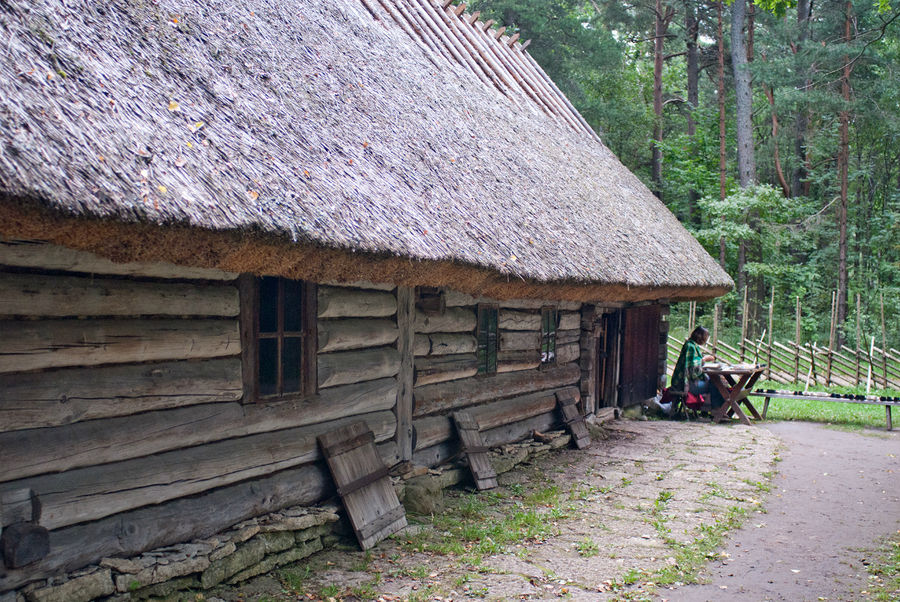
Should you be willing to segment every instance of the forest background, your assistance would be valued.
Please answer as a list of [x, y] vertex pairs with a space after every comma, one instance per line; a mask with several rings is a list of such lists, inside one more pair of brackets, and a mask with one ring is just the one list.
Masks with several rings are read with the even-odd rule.
[[[768, 306], [774, 294], [775, 339], [794, 340], [796, 299], [802, 304], [802, 340], [829, 341], [834, 291], [838, 342], [855, 346], [858, 316], [864, 342], [874, 336], [881, 345], [881, 304], [883, 299], [888, 348], [900, 338], [900, 111], [900, 2], [828, 0], [735, 0], [722, 4], [691, 0], [611, 2], [606, 0], [474, 0], [470, 9], [530, 42], [528, 49], [618, 157], [650, 187], [735, 279], [736, 289], [722, 299], [699, 305], [696, 320], [710, 326], [716, 302], [721, 303], [721, 335], [738, 341], [746, 289], [749, 337], [758, 337], [768, 326]], [[672, 316], [687, 314], [685, 303]]]

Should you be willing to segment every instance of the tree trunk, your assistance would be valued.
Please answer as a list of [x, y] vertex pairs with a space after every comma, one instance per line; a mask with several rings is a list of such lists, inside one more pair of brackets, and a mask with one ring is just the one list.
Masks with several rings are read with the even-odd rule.
[[[720, 144], [719, 163], [720, 189], [720, 199], [724, 199], [726, 195], [726, 128], [724, 60], [723, 6], [721, 1], [716, 3], [717, 15], [717, 36], [718, 56], [717, 89], [719, 116], [719, 140]], [[724, 236], [719, 240], [719, 263], [724, 270], [726, 262], [726, 249]]]
[[[839, 334], [847, 313], [848, 266], [847, 262], [847, 225], [848, 203], [849, 128], [850, 78], [851, 68], [849, 55], [845, 55], [841, 78], [841, 91], [844, 102], [844, 107], [839, 116], [840, 128], [840, 147], [838, 153], [838, 167], [840, 187], [840, 197], [837, 212], [837, 223], [839, 234], [837, 300], [837, 321]], [[849, 44], [851, 39], [852, 2], [846, 2], [846, 10], [843, 39], [845, 44]], [[842, 336], [838, 334], [838, 346], [842, 343]]]
[[[696, 125], [693, 112], [697, 109], [699, 102], [699, 67], [698, 34], [699, 28], [696, 13], [696, 7], [693, 0], [685, 0], [684, 4], [685, 16], [684, 22], [686, 39], [687, 99], [688, 105], [687, 134], [692, 140], [696, 133]], [[692, 187], [689, 193], [687, 212], [687, 219], [690, 224], [700, 217], [695, 209], [701, 194]]]
[[746, 4], [746, 0], [735, 0], [732, 6], [731, 49], [732, 65], [735, 84], [736, 104], [736, 121], [737, 155], [739, 181], [742, 188], [748, 187], [754, 184], [756, 179], [755, 159], [752, 134], [752, 111], [751, 80], [747, 58], [747, 48], [743, 32]]
[[654, 126], [651, 164], [653, 191], [658, 198], [662, 199], [662, 155], [661, 144], [663, 137], [663, 115], [662, 82], [664, 38], [668, 26], [662, 0], [656, 0], [655, 11], [654, 60], [654, 84], [653, 88]]
[[[792, 172], [791, 190], [792, 196], [798, 196], [806, 194], [806, 181], [808, 174], [806, 167], [808, 158], [806, 152], [806, 135], [808, 128], [808, 116], [801, 100], [801, 105], [796, 118], [796, 133], [795, 144], [796, 164]], [[811, 11], [811, 0], [798, 0], [797, 8], [798, 16], [798, 39], [795, 49], [795, 54], [799, 54], [807, 42], [809, 34], [809, 22]], [[800, 85], [803, 91], [809, 84], [809, 78], [804, 78]]]

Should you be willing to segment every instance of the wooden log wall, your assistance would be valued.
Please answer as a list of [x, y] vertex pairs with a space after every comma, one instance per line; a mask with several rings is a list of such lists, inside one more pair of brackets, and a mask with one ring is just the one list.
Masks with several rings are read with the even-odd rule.
[[[243, 399], [237, 275], [211, 270], [183, 269], [163, 264], [116, 264], [90, 254], [30, 241], [0, 241], [0, 327], [3, 333], [3, 353], [0, 357], [0, 447], [3, 451], [0, 498], [28, 488], [36, 493], [42, 507], [40, 525], [50, 530], [51, 555], [24, 570], [0, 571], [0, 593], [60, 569], [71, 570], [110, 554], [129, 553], [209, 535], [245, 518], [297, 503], [311, 503], [332, 492], [315, 437], [353, 420], [366, 420], [389, 466], [402, 459], [397, 441], [400, 354], [398, 350], [397, 297], [391, 285], [318, 286], [317, 360], [318, 394], [303, 398], [257, 403]], [[178, 516], [178, 528], [158, 527], [160, 517]], [[0, 529], [15, 518], [0, 516]], [[301, 488], [284, 485], [303, 480]]]
[[[529, 434], [528, 425], [539, 424], [547, 428], [556, 423], [556, 392], [569, 389], [577, 398], [580, 394], [577, 385], [582, 373], [578, 364], [581, 353], [581, 316], [579, 303], [520, 300], [500, 301], [445, 291], [445, 312], [425, 313], [418, 310], [415, 321], [415, 377], [413, 395], [414, 462], [433, 466], [448, 459], [456, 450], [456, 434], [449, 415], [457, 409], [468, 408], [484, 433], [493, 433], [494, 446]], [[479, 375], [476, 354], [476, 317], [478, 303], [498, 304], [499, 345], [496, 375]], [[559, 313], [559, 325], [556, 333], [557, 362], [542, 365], [540, 361], [541, 309], [546, 306], [557, 306]]]

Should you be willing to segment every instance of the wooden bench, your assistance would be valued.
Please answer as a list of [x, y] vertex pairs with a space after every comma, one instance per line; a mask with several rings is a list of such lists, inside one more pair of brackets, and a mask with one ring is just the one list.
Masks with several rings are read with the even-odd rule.
[[866, 396], [847, 394], [829, 394], [817, 392], [803, 393], [799, 392], [768, 390], [758, 389], [749, 393], [750, 396], [765, 397], [762, 416], [765, 420], [770, 399], [774, 398], [779, 399], [807, 400], [816, 401], [850, 403], [885, 406], [886, 430], [892, 430], [892, 406], [900, 406], [900, 398], [881, 397], [870, 395]]

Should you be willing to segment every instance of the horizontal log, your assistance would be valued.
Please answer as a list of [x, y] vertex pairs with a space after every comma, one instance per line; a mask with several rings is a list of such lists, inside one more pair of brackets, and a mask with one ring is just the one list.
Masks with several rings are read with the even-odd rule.
[[450, 460], [456, 458], [460, 453], [460, 445], [457, 439], [452, 439], [442, 443], [413, 452], [412, 460], [415, 465], [431, 467], [438, 466], [446, 463]]
[[51, 370], [39, 373], [0, 374], [0, 431], [60, 426], [77, 422], [205, 403], [239, 401], [242, 397], [241, 364], [238, 358], [221, 359]]
[[444, 313], [432, 315], [417, 310], [415, 318], [415, 333], [441, 333], [474, 332], [476, 324], [475, 310], [462, 308], [448, 308]]
[[188, 267], [162, 262], [144, 262], [116, 263], [89, 252], [73, 250], [64, 247], [33, 240], [0, 240], [0, 265], [49, 270], [59, 270], [93, 274], [103, 274], [175, 279], [190, 279], [228, 281], [237, 279], [238, 274], [214, 269]]
[[532, 350], [537, 351], [540, 347], [540, 332], [506, 331], [501, 330], [499, 334], [500, 336], [500, 349], [504, 351], [509, 351]]
[[[79, 569], [108, 556], [130, 557], [149, 550], [211, 536], [245, 520], [296, 505], [308, 505], [333, 496], [335, 492], [332, 479], [323, 461], [281, 471], [272, 475], [219, 488], [203, 494], [118, 514], [101, 520], [56, 530], [50, 532], [50, 554], [43, 559], [22, 569], [0, 571], [0, 592], [16, 589], [30, 582]], [[397, 463], [399, 456], [396, 444], [391, 440], [377, 446], [379, 454], [389, 467]]]
[[498, 328], [502, 330], [515, 331], [540, 331], [542, 317], [540, 313], [521, 311], [515, 310], [501, 309], [498, 313]]
[[439, 333], [429, 335], [430, 344], [428, 352], [432, 355], [441, 355], [465, 353], [473, 353], [476, 351], [477, 343], [475, 336], [468, 334]]
[[491, 400], [560, 387], [576, 383], [580, 378], [580, 368], [576, 363], [572, 363], [541, 370], [523, 371], [435, 384], [416, 388], [414, 392], [414, 416], [419, 417], [438, 413], [451, 409], [475, 405]]
[[557, 330], [556, 335], [556, 341], [558, 345], [580, 341], [581, 335], [581, 330]]
[[0, 487], [0, 493], [26, 487], [33, 489], [42, 503], [41, 525], [51, 530], [82, 522], [90, 521], [148, 505], [204, 492], [214, 488], [265, 475], [322, 459], [316, 439], [318, 435], [358, 420], [364, 420], [375, 433], [376, 441], [383, 441], [392, 437], [396, 430], [396, 419], [392, 411], [383, 411], [359, 416], [353, 416], [318, 424], [228, 440], [150, 456], [3, 483]]
[[[516, 397], [493, 403], [489, 403], [467, 410], [477, 423], [480, 431], [488, 430], [554, 410], [557, 404], [556, 393], [561, 391], [580, 400], [580, 393], [576, 387], [567, 387]], [[430, 416], [413, 421], [416, 432], [416, 451], [421, 450], [449, 440], [456, 437], [455, 429], [449, 416]]]
[[558, 330], [567, 330], [580, 329], [581, 325], [581, 316], [580, 312], [561, 312], [559, 315], [559, 319]]
[[544, 307], [556, 307], [560, 310], [575, 311], [581, 309], [581, 302], [526, 299], [517, 299], [501, 300], [485, 297], [478, 297], [455, 291], [447, 290], [445, 294], [446, 307], [473, 306], [481, 303], [492, 304], [496, 304], [501, 308], [529, 310], [538, 310]]
[[225, 319], [193, 320], [124, 320], [63, 320], [7, 321], [0, 322], [0, 330], [3, 334], [3, 352], [0, 356], [0, 373], [15, 372], [60, 367], [219, 357], [240, 354], [241, 347], [237, 321]]
[[497, 363], [497, 372], [500, 373], [534, 369], [540, 366], [540, 352], [537, 350], [522, 350], [518, 351], [502, 351], [498, 352]]
[[555, 410], [523, 420], [501, 426], [482, 432], [482, 438], [486, 446], [495, 447], [503, 445], [530, 437], [533, 431], [545, 432], [553, 429], [561, 425], [561, 420]]
[[431, 341], [428, 335], [420, 334], [416, 334], [414, 337], [414, 341], [413, 350], [414, 356], [424, 356], [429, 355], [431, 348]]
[[399, 331], [395, 322], [391, 320], [377, 319], [347, 319], [345, 320], [320, 320], [317, 325], [318, 345], [319, 353], [334, 351], [366, 348], [393, 344], [399, 336]]
[[415, 364], [415, 386], [417, 386], [469, 377], [477, 374], [478, 364], [475, 353], [461, 354], [433, 356], [416, 359]]
[[381, 291], [393, 291], [397, 286], [393, 283], [385, 283], [366, 281], [340, 282], [332, 280], [322, 281], [320, 284], [334, 287], [363, 289]]
[[400, 368], [400, 355], [396, 348], [390, 347], [382, 347], [358, 351], [349, 351], [321, 354], [317, 358], [318, 385], [320, 389], [338, 385], [355, 383], [374, 380], [397, 375]]
[[338, 418], [393, 409], [396, 402], [397, 384], [393, 377], [375, 381], [326, 389], [320, 394], [305, 400], [253, 404], [219, 403], [143, 413], [138, 415], [87, 421], [62, 427], [23, 430], [0, 433], [0, 449], [4, 450], [4, 469], [0, 475], [2, 481], [108, 463], [239, 437], [330, 421]]
[[40, 317], [93, 316], [134, 316], [149, 315], [172, 316], [211, 316], [222, 317], [237, 316], [239, 309], [237, 288], [230, 284], [213, 285], [172, 282], [149, 282], [68, 276], [53, 276], [30, 274], [0, 274], [0, 315]]
[[392, 293], [386, 292], [333, 287], [319, 286], [317, 297], [318, 318], [367, 317], [385, 317], [394, 315], [397, 310], [396, 298]]
[[563, 345], [557, 345], [557, 362], [565, 364], [577, 360], [580, 356], [580, 343], [576, 342]]

